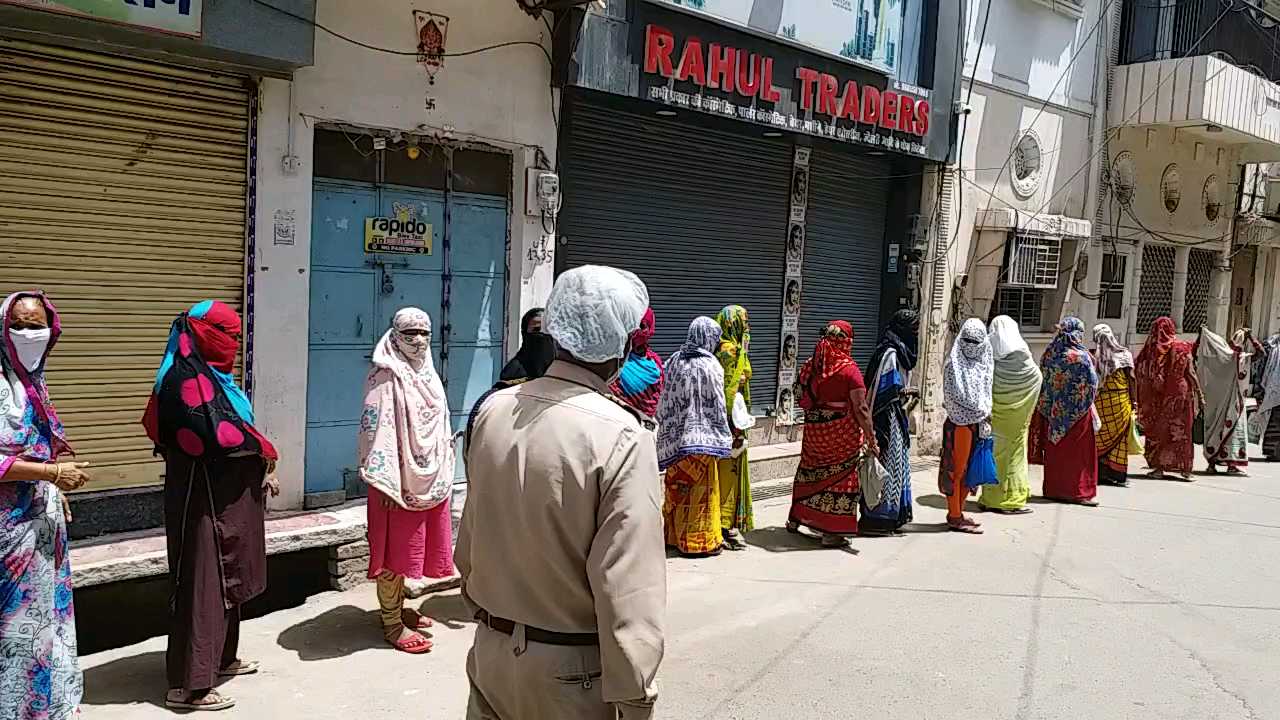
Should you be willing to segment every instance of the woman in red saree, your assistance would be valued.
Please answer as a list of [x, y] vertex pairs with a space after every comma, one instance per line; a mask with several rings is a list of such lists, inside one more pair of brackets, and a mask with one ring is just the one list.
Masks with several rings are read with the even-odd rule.
[[823, 547], [844, 547], [847, 543], [846, 536], [857, 534], [860, 488], [857, 467], [864, 450], [878, 456], [879, 450], [866, 400], [866, 391], [862, 373], [851, 356], [854, 328], [846, 321], [835, 321], [829, 324], [812, 357], [804, 365], [799, 375], [800, 403], [805, 412], [805, 427], [800, 465], [795, 477], [787, 529], [794, 534], [802, 525], [822, 534]]
[[1193, 344], [1178, 339], [1174, 323], [1168, 316], [1157, 319], [1137, 359], [1134, 373], [1137, 386], [1138, 417], [1146, 439], [1145, 458], [1154, 478], [1164, 478], [1166, 472], [1176, 473], [1178, 479], [1191, 482], [1194, 453], [1192, 434], [1196, 399], [1201, 392], [1192, 362]]
[[1043, 355], [1042, 362], [1043, 379], [1038, 407], [1033, 419], [1029, 437], [1029, 454], [1031, 461], [1044, 466], [1043, 496], [1049, 500], [1092, 507], [1097, 507], [1098, 465], [1096, 422], [1094, 403], [1098, 392], [1099, 378], [1094, 362], [1084, 343], [1084, 325], [1077, 317], [1067, 317], [1060, 323], [1056, 336]]

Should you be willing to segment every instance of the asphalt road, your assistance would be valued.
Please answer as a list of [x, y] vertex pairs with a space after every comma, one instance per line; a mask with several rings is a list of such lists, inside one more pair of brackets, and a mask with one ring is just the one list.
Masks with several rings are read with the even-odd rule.
[[[1015, 517], [984, 515], [985, 536], [949, 534], [941, 524], [945, 513], [932, 472], [916, 474], [916, 521], [901, 538], [857, 539], [849, 551], [819, 549], [816, 542], [784, 533], [786, 498], [759, 501], [751, 549], [706, 560], [669, 560], [668, 650], [661, 674], [660, 717], [679, 720], [771, 718], [806, 720], [858, 718], [1189, 720], [1280, 719], [1280, 466], [1254, 464], [1251, 478], [1203, 477], [1191, 484], [1135, 478], [1128, 489], [1103, 488], [1097, 509], [1034, 502], [1035, 514]], [[223, 689], [240, 702], [225, 718], [463, 718], [466, 700], [465, 655], [471, 632], [455, 594], [427, 599], [425, 609], [439, 620], [434, 653], [412, 658], [383, 646], [376, 624], [372, 587], [327, 594], [245, 624], [241, 655], [264, 662], [263, 674], [234, 680]], [[85, 718], [168, 718], [162, 707], [164, 638], [83, 657], [86, 679]]]

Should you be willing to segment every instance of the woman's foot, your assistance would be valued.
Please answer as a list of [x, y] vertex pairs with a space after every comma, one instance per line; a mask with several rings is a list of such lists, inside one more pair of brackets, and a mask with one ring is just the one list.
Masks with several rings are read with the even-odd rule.
[[260, 664], [255, 661], [246, 661], [238, 659], [218, 671], [218, 676], [228, 677], [254, 674], [258, 672], [260, 668]]
[[1234, 467], [1229, 467], [1226, 474], [1230, 476], [1247, 476], [1247, 474], [1239, 468], [1232, 466]]
[[1004, 509], [1002, 508], [990, 508], [989, 510], [998, 514], [1007, 515], [1024, 515], [1033, 513], [1033, 508], [1021, 507], [1019, 508]]
[[1086, 507], [1098, 507], [1099, 503], [1096, 499], [1091, 498], [1087, 499], [1078, 500], [1074, 503]]
[[746, 549], [746, 545], [739, 531], [735, 529], [721, 531], [724, 541], [724, 547], [732, 551], [740, 551]]
[[1173, 478], [1181, 482], [1193, 482], [1194, 478], [1191, 473], [1187, 472], [1188, 473], [1182, 473], [1178, 475]]
[[842, 548], [850, 546], [849, 540], [845, 537], [837, 535], [823, 534], [821, 541], [821, 546], [825, 548]]
[[433, 621], [428, 617], [412, 609], [403, 609], [401, 615], [403, 625], [407, 628], [415, 630], [425, 630], [433, 627]]
[[785, 523], [785, 528], [788, 533], [795, 534], [800, 534], [800, 523], [790, 520]]
[[429, 652], [434, 644], [420, 633], [407, 627], [401, 627], [400, 632], [387, 638], [388, 642], [396, 649], [409, 654], [421, 654]]
[[235, 705], [235, 699], [222, 695], [215, 690], [189, 692], [182, 689], [170, 689], [166, 695], [165, 706], [171, 709], [190, 711], [216, 711], [228, 709]]
[[1161, 470], [1155, 470], [1149, 473], [1149, 478], [1159, 480], [1165, 479], [1165, 473]]
[[980, 524], [966, 517], [957, 518], [947, 518], [947, 525], [949, 530], [969, 534], [984, 534]]

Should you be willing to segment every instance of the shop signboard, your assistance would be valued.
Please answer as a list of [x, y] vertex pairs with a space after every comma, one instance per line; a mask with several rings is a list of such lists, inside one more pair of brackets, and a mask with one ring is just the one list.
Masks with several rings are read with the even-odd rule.
[[917, 48], [922, 30], [922, 3], [918, 0], [654, 0], [659, 3], [678, 7], [732, 25], [852, 61], [865, 63], [888, 71], [901, 64], [899, 56], [903, 48]]
[[385, 253], [430, 255], [432, 251], [432, 225], [412, 218], [403, 219], [391, 217], [369, 217], [365, 219], [364, 249], [366, 253]]
[[684, 110], [737, 119], [765, 127], [767, 131], [798, 133], [856, 145], [871, 149], [928, 158], [936, 154], [934, 111], [928, 90], [892, 83], [885, 74], [814, 55], [809, 55], [685, 14], [666, 11], [657, 5], [641, 3], [636, 25], [641, 98]]
[[199, 37], [202, 30], [202, 0], [0, 0], [0, 4], [16, 5], [51, 12], [84, 17], [116, 24], [136, 27], [179, 35]]

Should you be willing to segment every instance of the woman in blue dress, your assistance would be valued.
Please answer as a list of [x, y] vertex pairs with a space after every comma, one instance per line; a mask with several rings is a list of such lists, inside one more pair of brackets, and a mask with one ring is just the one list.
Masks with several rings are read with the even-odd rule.
[[908, 388], [911, 373], [917, 361], [919, 316], [915, 311], [903, 309], [895, 314], [885, 330], [868, 366], [867, 385], [877, 443], [881, 450], [880, 461], [887, 471], [883, 492], [874, 507], [868, 507], [865, 495], [860, 503], [859, 533], [863, 535], [899, 534], [901, 528], [912, 520], [912, 501], [908, 413], [916, 398], [916, 392]]
[[72, 453], [49, 397], [44, 378], [45, 361], [60, 333], [59, 318], [52, 304], [40, 292], [19, 292], [9, 296], [0, 307], [0, 720], [64, 720], [76, 716], [84, 684], [78, 664], [64, 493], [78, 488], [88, 480], [83, 463], [58, 462], [59, 457]]

